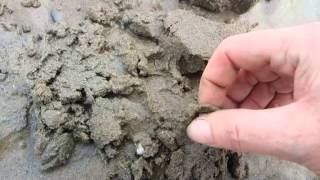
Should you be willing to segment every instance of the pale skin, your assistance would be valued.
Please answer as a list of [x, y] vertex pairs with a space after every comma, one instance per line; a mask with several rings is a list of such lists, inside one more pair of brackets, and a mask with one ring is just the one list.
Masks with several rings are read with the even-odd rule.
[[215, 51], [204, 70], [200, 83], [199, 96], [199, 104], [217, 106], [226, 109], [200, 117], [192, 122], [187, 130], [189, 137], [196, 142], [219, 148], [224, 148], [240, 152], [249, 152], [270, 155], [283, 159], [295, 162], [305, 166], [320, 175], [320, 22], [283, 29], [260, 31], [233, 36], [225, 39]]

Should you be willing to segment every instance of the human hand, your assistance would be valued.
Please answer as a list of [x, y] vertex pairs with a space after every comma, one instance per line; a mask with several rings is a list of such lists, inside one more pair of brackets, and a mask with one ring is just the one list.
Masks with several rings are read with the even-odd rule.
[[222, 107], [228, 109], [216, 112], [200, 117], [191, 123], [187, 130], [189, 137], [197, 142], [211, 146], [229, 149], [240, 152], [250, 152], [271, 155], [287, 160], [293, 161], [306, 166], [320, 175], [320, 32], [320, 22], [284, 29], [253, 32], [230, 37], [223, 41], [215, 51], [203, 73], [200, 83], [199, 100], [200, 104]]

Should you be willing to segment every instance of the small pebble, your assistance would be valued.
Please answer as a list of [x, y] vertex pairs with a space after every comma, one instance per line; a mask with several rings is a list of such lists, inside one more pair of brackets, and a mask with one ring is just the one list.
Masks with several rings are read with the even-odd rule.
[[51, 18], [54, 23], [60, 23], [62, 21], [62, 17], [61, 12], [57, 11], [59, 10], [54, 9], [52, 10], [51, 10], [50, 14]]
[[41, 4], [39, 0], [38, 0], [22, 0], [21, 3], [22, 6], [24, 7], [31, 8], [29, 7], [38, 8], [42, 5]]
[[31, 32], [31, 26], [27, 25], [22, 25], [22, 29], [23, 33], [27, 33]]

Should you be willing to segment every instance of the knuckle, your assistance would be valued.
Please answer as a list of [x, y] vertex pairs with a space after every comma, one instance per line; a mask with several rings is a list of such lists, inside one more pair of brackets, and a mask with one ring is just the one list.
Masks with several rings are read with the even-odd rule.
[[228, 137], [230, 145], [231, 150], [237, 151], [241, 152], [243, 150], [241, 145], [242, 143], [240, 135], [240, 131], [237, 123], [233, 123], [233, 125], [232, 125], [230, 130], [228, 132], [228, 136], [230, 137]]
[[249, 73], [251, 72], [245, 71], [244, 79], [246, 82], [247, 83], [251, 86], [255, 86], [258, 82], [258, 80], [252, 75], [254, 74]]

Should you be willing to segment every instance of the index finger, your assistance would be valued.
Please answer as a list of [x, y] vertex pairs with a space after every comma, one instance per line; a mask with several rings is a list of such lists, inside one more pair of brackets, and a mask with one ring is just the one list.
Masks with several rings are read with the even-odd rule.
[[281, 64], [285, 63], [286, 54], [288, 50], [289, 46], [290, 29], [282, 29], [280, 30], [268, 30], [256, 32], [252, 32], [244, 34], [232, 36], [222, 42], [215, 51], [208, 63], [203, 73], [200, 83], [199, 96], [199, 100], [201, 104], [212, 105], [222, 107], [227, 102], [231, 100], [226, 97], [227, 89], [235, 80], [240, 69], [248, 71], [255, 71], [271, 64]]

